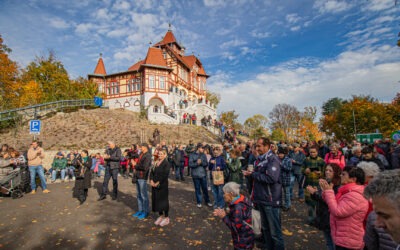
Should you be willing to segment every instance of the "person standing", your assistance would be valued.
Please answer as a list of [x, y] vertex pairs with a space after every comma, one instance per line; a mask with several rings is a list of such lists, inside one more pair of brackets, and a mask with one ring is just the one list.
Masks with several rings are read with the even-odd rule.
[[81, 155], [81, 159], [77, 162], [79, 167], [78, 168], [78, 172], [79, 176], [80, 177], [76, 178], [75, 185], [75, 189], [77, 193], [77, 197], [80, 202], [81, 205], [85, 202], [88, 194], [88, 190], [91, 186], [91, 172], [90, 170], [92, 166], [92, 161], [90, 158], [87, 150], [82, 150]]
[[179, 145], [179, 147], [176, 147], [176, 148], [173, 154], [173, 160], [175, 168], [175, 180], [177, 181], [182, 180], [180, 181], [184, 181], [184, 160], [185, 153], [183, 149], [183, 145]]
[[[298, 184], [298, 198], [299, 202], [303, 202], [305, 201], [304, 196], [304, 183], [302, 183], [303, 179], [303, 175], [301, 171], [306, 157], [305, 156], [302, 152], [299, 143], [298, 145], [297, 143], [293, 145], [294, 150], [293, 154], [289, 155], [292, 159], [292, 166], [294, 177]], [[294, 186], [294, 180], [291, 184], [290, 193], [291, 193], [290, 198], [294, 198], [293, 188]]]
[[30, 148], [29, 149], [27, 154], [29, 170], [30, 171], [31, 183], [31, 190], [32, 188], [31, 194], [35, 194], [36, 192], [36, 175], [37, 173], [40, 179], [43, 191], [43, 193], [48, 193], [51, 191], [47, 189], [46, 179], [45, 181], [44, 171], [43, 167], [42, 162], [45, 156], [44, 151], [39, 145], [38, 141], [33, 141]]
[[110, 141], [108, 143], [108, 147], [106, 150], [104, 157], [106, 164], [105, 174], [103, 183], [102, 192], [98, 200], [99, 201], [106, 199], [106, 196], [108, 192], [108, 184], [111, 176], [113, 180], [113, 184], [112, 199], [115, 200], [117, 199], [118, 191], [118, 176], [119, 166], [122, 154], [120, 148], [116, 146], [114, 142]]
[[189, 160], [189, 166], [192, 170], [192, 176], [195, 189], [196, 200], [197, 202], [197, 207], [200, 208], [202, 207], [202, 195], [203, 193], [204, 199], [208, 206], [212, 206], [209, 196], [207, 186], [207, 177], [206, 168], [208, 165], [207, 157], [204, 153], [204, 148], [202, 145], [198, 145], [197, 151], [191, 154]]
[[[209, 170], [212, 171], [224, 171], [227, 166], [225, 160], [222, 155], [222, 149], [218, 147], [215, 147], [214, 152], [214, 157], [211, 158], [209, 162]], [[225, 206], [225, 202], [223, 196], [223, 191], [222, 189], [224, 185], [223, 184], [215, 185], [213, 182], [212, 187], [212, 191], [214, 198], [214, 208], [224, 208]]]
[[168, 225], [170, 221], [168, 214], [169, 210], [168, 187], [168, 179], [170, 168], [170, 164], [167, 159], [167, 151], [163, 149], [158, 152], [158, 160], [151, 169], [150, 174], [150, 184], [152, 188], [152, 212], [158, 212], [159, 216], [155, 222], [155, 225], [158, 225], [162, 227]]
[[141, 143], [141, 153], [137, 163], [134, 161], [131, 162], [134, 168], [135, 168], [137, 181], [136, 184], [137, 191], [138, 211], [131, 216], [141, 219], [148, 217], [149, 213], [149, 201], [147, 189], [147, 181], [152, 161], [152, 156], [147, 143]]
[[251, 175], [253, 179], [253, 188], [251, 196], [254, 204], [258, 207], [261, 216], [262, 232], [266, 249], [283, 250], [284, 248], [284, 242], [282, 234], [280, 209], [282, 197], [282, 185], [280, 182], [280, 162], [278, 158], [270, 149], [271, 142], [267, 137], [262, 137], [257, 140], [256, 146], [259, 156], [256, 162], [255, 167], [253, 172], [247, 171], [243, 171], [244, 175], [247, 176]]

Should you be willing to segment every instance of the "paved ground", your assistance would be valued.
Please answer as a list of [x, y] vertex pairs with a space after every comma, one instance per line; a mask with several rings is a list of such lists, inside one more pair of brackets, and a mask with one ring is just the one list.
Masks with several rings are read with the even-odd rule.
[[[47, 185], [52, 192], [44, 195], [40, 190], [34, 195], [27, 194], [22, 198], [14, 200], [8, 197], [0, 198], [0, 249], [164, 249], [233, 249], [229, 230], [219, 219], [212, 216], [212, 209], [205, 207], [200, 209], [195, 206], [195, 201], [193, 184], [190, 178], [183, 182], [170, 181], [170, 210], [171, 224], [163, 228], [154, 226], [153, 221], [158, 216], [154, 214], [146, 220], [140, 221], [131, 216], [137, 207], [135, 186], [127, 179], [119, 178], [120, 192], [117, 200], [113, 201], [109, 198], [98, 203], [97, 199], [103, 179], [93, 180], [94, 187], [89, 190], [88, 200], [81, 207], [77, 200], [72, 198], [72, 192], [73, 182]], [[311, 227], [304, 225], [305, 205], [295, 202], [295, 209], [283, 214], [282, 221], [283, 228], [290, 231], [292, 236], [285, 236], [286, 249], [325, 249], [322, 233]]]

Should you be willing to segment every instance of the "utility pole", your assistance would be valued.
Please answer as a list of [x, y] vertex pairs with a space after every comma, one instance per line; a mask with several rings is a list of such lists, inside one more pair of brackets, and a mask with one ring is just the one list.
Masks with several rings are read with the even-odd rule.
[[356, 126], [355, 116], [354, 109], [352, 109], [353, 120], [354, 132], [354, 138], [358, 138], [355, 136], [357, 135]]

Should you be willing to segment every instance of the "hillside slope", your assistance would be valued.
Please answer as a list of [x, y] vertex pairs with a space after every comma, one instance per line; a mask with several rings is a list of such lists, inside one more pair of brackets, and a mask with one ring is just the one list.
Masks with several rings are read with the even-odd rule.
[[[209, 143], [217, 143], [217, 137], [202, 127], [187, 125], [160, 125], [150, 124], [147, 120], [139, 119], [139, 114], [130, 111], [124, 110], [92, 109], [94, 110], [81, 110], [70, 113], [57, 113], [51, 117], [42, 119], [42, 132], [38, 137], [43, 143], [44, 148], [50, 150], [66, 149], [103, 148], [108, 140], [112, 140], [118, 145], [122, 147], [127, 147], [133, 143], [148, 142], [152, 139], [153, 132], [157, 127], [160, 132], [161, 140], [165, 140], [168, 144], [175, 143], [180, 143], [187, 144], [191, 139], [196, 142], [205, 141]], [[14, 128], [2, 133], [0, 143], [6, 143], [20, 149], [22, 145], [28, 145], [34, 137], [29, 132], [29, 125], [27, 121], [24, 126]]]

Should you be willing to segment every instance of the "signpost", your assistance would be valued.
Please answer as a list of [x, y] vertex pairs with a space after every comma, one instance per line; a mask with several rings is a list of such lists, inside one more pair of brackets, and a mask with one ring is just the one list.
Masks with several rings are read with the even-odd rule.
[[94, 97], [94, 101], [95, 105], [101, 107], [103, 103], [103, 99], [99, 97]]
[[30, 120], [29, 124], [30, 130], [30, 134], [33, 134], [34, 136], [34, 140], [36, 140], [36, 135], [39, 135], [41, 131], [41, 121], [39, 120]]
[[368, 134], [357, 134], [356, 137], [357, 141], [358, 141], [362, 143], [366, 142], [369, 143], [374, 143], [374, 141], [379, 139], [383, 139], [383, 135], [380, 133], [372, 133]]

